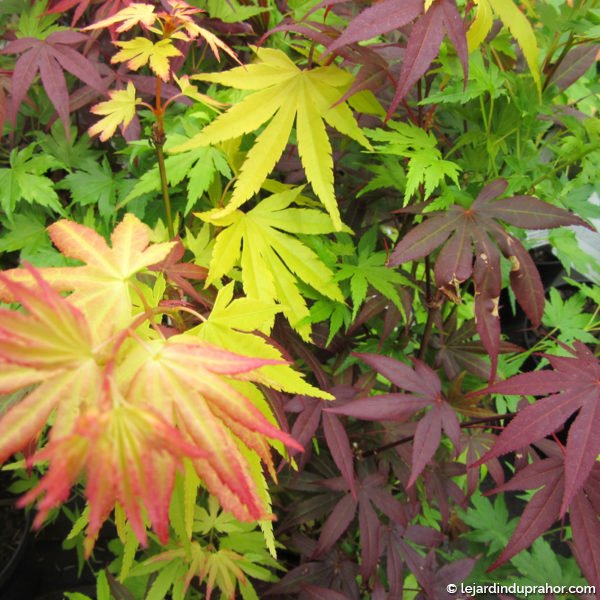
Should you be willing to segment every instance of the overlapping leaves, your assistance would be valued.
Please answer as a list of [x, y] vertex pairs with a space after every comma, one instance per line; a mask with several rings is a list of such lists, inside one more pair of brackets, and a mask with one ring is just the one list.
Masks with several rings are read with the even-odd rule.
[[582, 342], [575, 342], [573, 349], [569, 349], [571, 356], [546, 355], [553, 369], [520, 374], [505, 381], [494, 384], [477, 393], [486, 393], [548, 395], [520, 411], [502, 433], [492, 449], [480, 459], [479, 463], [536, 442], [561, 428], [570, 416], [577, 411], [577, 415], [570, 427], [564, 459], [564, 492], [560, 492], [560, 515], [564, 514], [575, 496], [586, 483], [600, 451], [600, 420], [598, 412], [600, 408], [600, 362]]
[[370, 144], [360, 129], [349, 107], [345, 102], [337, 103], [352, 80], [352, 76], [333, 65], [301, 70], [283, 51], [263, 48], [255, 48], [258, 62], [221, 73], [196, 75], [196, 79], [223, 84], [237, 89], [253, 91], [188, 142], [172, 150], [181, 151], [209, 144], [215, 144], [238, 137], [255, 130], [269, 122], [246, 155], [228, 205], [212, 214], [212, 218], [220, 218], [232, 213], [257, 192], [281, 156], [287, 144], [295, 121], [298, 151], [308, 180], [331, 216], [335, 229], [341, 230], [341, 220], [334, 193], [332, 149], [326, 130], [325, 123], [369, 148]]
[[501, 288], [501, 253], [511, 262], [510, 283], [517, 299], [534, 326], [540, 325], [544, 307], [544, 292], [540, 277], [533, 261], [519, 240], [507, 232], [498, 220], [524, 229], [543, 229], [571, 225], [589, 226], [580, 218], [564, 210], [529, 196], [515, 196], [496, 201], [506, 188], [506, 180], [497, 180], [485, 186], [468, 210], [456, 204], [443, 212], [434, 212], [402, 238], [391, 255], [389, 265], [397, 265], [429, 255], [438, 247], [442, 248], [435, 263], [435, 284], [451, 297], [457, 296], [459, 284], [472, 276], [475, 284], [475, 313], [477, 330], [492, 362], [492, 379], [495, 374], [500, 341], [499, 300]]
[[[27, 313], [6, 309], [0, 313], [0, 391], [6, 393], [33, 386], [24, 397], [5, 412], [0, 421], [0, 460], [21, 449], [41, 433], [53, 413], [50, 442], [33, 460], [49, 460], [50, 468], [38, 486], [25, 498], [24, 503], [42, 495], [38, 525], [49, 510], [65, 500], [71, 487], [83, 473], [87, 474], [86, 494], [90, 505], [87, 551], [116, 503], [123, 508], [139, 541], [145, 543], [147, 520], [164, 542], [168, 536], [168, 511], [176, 470], [182, 468], [184, 458], [191, 460], [196, 472], [210, 492], [240, 520], [268, 520], [271, 510], [260, 465], [262, 459], [274, 477], [269, 438], [296, 450], [302, 449], [290, 436], [280, 430], [265, 399], [251, 381], [269, 385], [273, 374], [259, 372], [264, 367], [286, 366], [273, 348], [274, 358], [252, 358], [218, 348], [193, 335], [177, 335], [164, 340], [158, 328], [144, 324], [160, 306], [146, 306], [141, 314], [132, 303], [131, 290], [143, 285], [136, 275], [167, 256], [173, 244], [149, 244], [150, 230], [130, 214], [113, 231], [111, 248], [94, 230], [63, 220], [50, 227], [51, 236], [66, 256], [88, 262], [81, 267], [11, 270], [0, 276], [2, 297], [21, 304]], [[276, 387], [310, 393], [311, 387], [293, 382], [288, 386], [283, 376]], [[66, 299], [55, 290], [73, 292]]]
[[238, 210], [220, 218], [213, 214], [205, 213], [199, 216], [213, 224], [226, 227], [217, 237], [213, 251], [207, 282], [211, 283], [230, 273], [233, 267], [239, 262], [244, 290], [248, 298], [268, 302], [278, 301], [282, 306], [282, 310], [292, 325], [307, 339], [310, 335], [310, 326], [301, 323], [310, 314], [305, 301], [298, 289], [298, 280], [305, 282], [329, 298], [343, 303], [343, 297], [336, 283], [332, 282], [333, 274], [314, 252], [291, 234], [323, 234], [333, 231], [331, 219], [320, 211], [308, 208], [289, 208], [302, 192], [301, 188], [296, 188], [274, 194], [263, 200], [253, 209], [244, 214]]
[[[412, 87], [428, 70], [439, 52], [440, 46], [445, 36], [449, 37], [461, 61], [466, 81], [468, 74], [468, 55], [464, 24], [454, 0], [437, 0], [425, 11], [423, 0], [384, 0], [367, 8], [356, 17], [336, 40], [327, 47], [328, 52], [334, 52], [346, 45], [376, 37], [407, 25], [414, 21], [408, 39], [401, 72], [396, 84], [395, 94], [388, 110], [388, 116], [392, 115], [398, 105]], [[323, 6], [335, 2], [323, 2]]]
[[372, 421], [406, 421], [413, 415], [425, 409], [430, 408], [418, 422], [415, 433], [412, 456], [412, 469], [408, 487], [412, 486], [434, 455], [440, 443], [443, 430], [452, 442], [457, 451], [460, 447], [460, 427], [458, 419], [454, 411], [443, 395], [440, 381], [435, 371], [419, 360], [414, 360], [414, 369], [403, 363], [385, 356], [370, 354], [356, 354], [359, 358], [399, 388], [410, 393], [388, 393], [351, 401], [340, 407], [325, 410], [330, 412]]

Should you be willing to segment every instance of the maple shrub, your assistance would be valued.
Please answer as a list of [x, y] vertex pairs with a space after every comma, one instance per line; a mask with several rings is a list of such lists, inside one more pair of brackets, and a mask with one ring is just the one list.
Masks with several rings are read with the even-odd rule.
[[[588, 0], [376, 0], [144, 0], [6, 0], [0, 3], [0, 252], [0, 462], [23, 509], [34, 510], [33, 529], [65, 521], [71, 525], [64, 546], [95, 581], [97, 600], [300, 598], [310, 600], [438, 600], [464, 596], [460, 584], [517, 586], [511, 589], [476, 594], [495, 599], [542, 599], [600, 598], [600, 292], [598, 173], [600, 169], [597, 66], [600, 14]], [[65, 599], [84, 600], [89, 596], [65, 589]]]

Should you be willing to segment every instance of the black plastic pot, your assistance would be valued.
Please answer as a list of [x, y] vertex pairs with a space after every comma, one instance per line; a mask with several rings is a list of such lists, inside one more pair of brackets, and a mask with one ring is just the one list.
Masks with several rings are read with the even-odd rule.
[[16, 508], [14, 498], [0, 499], [0, 600], [8, 600], [16, 597], [11, 590], [15, 573], [25, 558], [30, 538], [30, 517], [24, 510]]

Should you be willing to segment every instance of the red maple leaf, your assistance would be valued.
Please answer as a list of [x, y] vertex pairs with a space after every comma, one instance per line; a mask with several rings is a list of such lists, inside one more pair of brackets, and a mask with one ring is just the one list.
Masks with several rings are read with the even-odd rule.
[[[508, 482], [492, 490], [489, 494], [511, 491], [540, 488], [527, 504], [513, 535], [500, 555], [488, 569], [490, 571], [498, 567], [529, 546], [558, 520], [563, 513], [561, 507], [569, 470], [563, 448], [552, 442], [545, 441], [540, 445], [547, 457], [541, 460], [536, 460], [521, 470]], [[600, 475], [600, 464], [596, 463], [586, 483], [572, 498], [569, 508], [569, 513], [573, 536], [573, 548], [575, 557], [587, 579], [597, 586], [600, 582], [600, 523], [597, 516], [600, 511], [600, 503], [595, 493]]]
[[327, 412], [349, 416], [371, 421], [405, 421], [414, 414], [429, 407], [431, 408], [419, 421], [416, 428], [413, 447], [411, 476], [407, 487], [411, 487], [436, 452], [440, 443], [442, 430], [448, 435], [457, 451], [460, 447], [460, 425], [455, 412], [442, 393], [441, 383], [435, 371], [419, 360], [414, 359], [414, 369], [403, 363], [388, 357], [374, 354], [355, 354], [372, 368], [383, 375], [391, 382], [399, 388], [406, 390], [411, 393], [390, 393], [351, 401], [340, 407], [323, 409]]
[[88, 40], [88, 36], [74, 31], [58, 31], [51, 34], [43, 40], [31, 37], [21, 38], [10, 42], [1, 50], [0, 54], [21, 54], [16, 62], [12, 78], [12, 102], [15, 107], [20, 106], [38, 73], [44, 88], [65, 127], [65, 132], [69, 133], [69, 93], [64, 73], [65, 69], [95, 89], [103, 90], [104, 86], [95, 66], [84, 56], [72, 48]]
[[[437, 56], [443, 39], [447, 34], [455, 49], [463, 67], [465, 82], [468, 76], [468, 51], [464, 23], [456, 6], [455, 0], [440, 0], [432, 4], [428, 10], [424, 12], [423, 0], [383, 0], [367, 8], [351, 21], [342, 34], [326, 48], [328, 52], [338, 52], [343, 46], [361, 41], [368, 40], [407, 25], [414, 21], [408, 40], [401, 72], [397, 82], [395, 94], [388, 111], [388, 118], [392, 115], [398, 105], [415, 83], [426, 73]], [[325, 2], [320, 5], [331, 5], [335, 2]]]
[[573, 413], [578, 413], [569, 430], [564, 460], [565, 465], [564, 490], [560, 494], [560, 516], [564, 515], [575, 496], [585, 484], [600, 453], [600, 362], [584, 344], [576, 342], [573, 349], [567, 348], [573, 356], [545, 355], [554, 369], [520, 374], [476, 392], [476, 394], [498, 393], [502, 394], [529, 395], [551, 394], [522, 409], [503, 431], [492, 449], [472, 466], [478, 465], [490, 459], [524, 447], [544, 438], [561, 428]]
[[499, 298], [501, 287], [500, 253], [511, 261], [510, 284], [519, 303], [535, 327], [539, 325], [544, 311], [544, 289], [538, 272], [533, 261], [519, 240], [505, 231], [498, 220], [525, 229], [546, 229], [569, 225], [579, 225], [590, 228], [586, 222], [567, 211], [530, 196], [517, 196], [496, 200], [508, 186], [506, 180], [498, 179], [485, 186], [468, 209], [456, 204], [443, 212], [430, 212], [427, 219], [412, 229], [400, 241], [390, 257], [389, 265], [393, 266], [430, 255], [437, 247], [442, 247], [434, 266], [436, 287], [455, 295], [458, 284], [472, 276], [475, 284], [475, 312], [477, 332], [491, 359], [491, 380], [495, 375], [500, 344]]

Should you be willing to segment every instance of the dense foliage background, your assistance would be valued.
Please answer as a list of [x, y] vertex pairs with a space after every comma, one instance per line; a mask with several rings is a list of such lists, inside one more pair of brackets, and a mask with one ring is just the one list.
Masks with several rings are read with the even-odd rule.
[[187, 598], [428, 599], [470, 597], [460, 585], [495, 583], [522, 586], [487, 598], [519, 598], [533, 585], [529, 598], [600, 598], [600, 425], [598, 172], [600, 167], [597, 64], [600, 8], [594, 0], [379, 0], [203, 0], [183, 1], [5, 0], [0, 4], [0, 252], [0, 394], [0, 455], [22, 506], [38, 500], [37, 527], [65, 513], [74, 525], [64, 544], [97, 574], [97, 599]]

